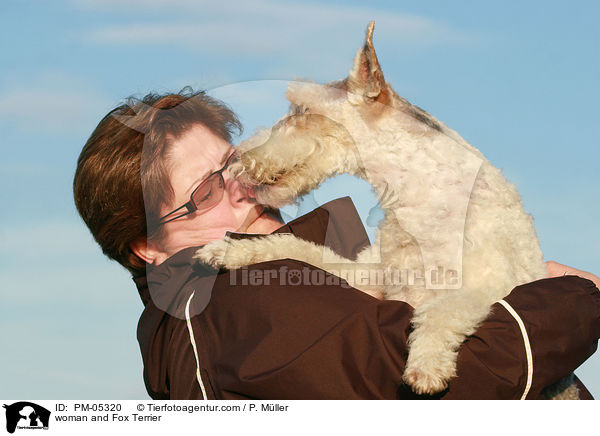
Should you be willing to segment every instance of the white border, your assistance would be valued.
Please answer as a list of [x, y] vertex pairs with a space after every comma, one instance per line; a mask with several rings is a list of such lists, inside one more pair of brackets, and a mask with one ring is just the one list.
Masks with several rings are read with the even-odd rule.
[[504, 300], [497, 301], [511, 314], [516, 321], [521, 331], [523, 339], [527, 361], [527, 380], [525, 388], [520, 400], [524, 400], [529, 392], [532, 384], [533, 372], [533, 362], [531, 346], [525, 326], [522, 320], [515, 310], [511, 307], [509, 303]]
[[188, 331], [190, 336], [190, 340], [194, 353], [197, 367], [196, 374], [197, 379], [201, 389], [204, 401], [208, 399], [207, 396], [203, 381], [201, 376], [199, 359], [193, 330], [190, 317], [189, 310], [190, 304], [192, 299], [195, 294], [195, 291], [193, 291], [188, 300], [186, 304], [185, 311], [186, 320]]

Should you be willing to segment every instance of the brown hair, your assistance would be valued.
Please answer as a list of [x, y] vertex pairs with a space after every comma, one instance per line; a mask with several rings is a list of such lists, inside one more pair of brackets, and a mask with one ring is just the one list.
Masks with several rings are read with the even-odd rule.
[[129, 244], [140, 239], [160, 237], [159, 216], [160, 206], [171, 202], [173, 193], [165, 163], [170, 144], [186, 132], [195, 124], [203, 124], [216, 135], [230, 142], [234, 132], [241, 133], [242, 127], [237, 117], [226, 104], [209, 96], [203, 91], [195, 92], [187, 86], [178, 93], [161, 95], [151, 93], [140, 99], [129, 97], [126, 102], [108, 113], [99, 123], [84, 146], [79, 157], [73, 183], [74, 199], [78, 211], [106, 256], [117, 261], [135, 275], [143, 274], [146, 263], [134, 254]]

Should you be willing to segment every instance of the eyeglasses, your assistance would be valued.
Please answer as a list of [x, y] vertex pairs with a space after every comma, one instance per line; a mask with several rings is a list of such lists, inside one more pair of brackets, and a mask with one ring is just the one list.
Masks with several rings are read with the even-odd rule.
[[[222, 174], [238, 154], [234, 151], [228, 158], [224, 166], [220, 169], [212, 173], [194, 189], [190, 197], [190, 201], [160, 218], [159, 226], [180, 218], [189, 214], [196, 212], [206, 212], [218, 204], [222, 200], [225, 185], [223, 176]], [[181, 213], [177, 214], [180, 210]]]

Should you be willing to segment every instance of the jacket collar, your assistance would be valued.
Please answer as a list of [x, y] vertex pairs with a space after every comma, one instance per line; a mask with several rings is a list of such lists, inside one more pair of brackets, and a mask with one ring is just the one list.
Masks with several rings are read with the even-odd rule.
[[[295, 219], [277, 229], [272, 233], [291, 233], [298, 237], [317, 244], [327, 246], [340, 255], [351, 259], [355, 259], [360, 250], [369, 244], [369, 240], [360, 218], [350, 197], [346, 196], [326, 203], [310, 212]], [[205, 265], [196, 263], [192, 257], [198, 247], [188, 247], [175, 254], [160, 265], [147, 265], [146, 274], [133, 278], [142, 301], [145, 307], [152, 297], [156, 300], [157, 292], [150, 295], [149, 288], [165, 290], [168, 292], [160, 292], [171, 302], [173, 295], [183, 288], [192, 276], [206, 277], [215, 275], [214, 270]], [[234, 239], [247, 239], [265, 235], [228, 232], [228, 236]], [[156, 305], [165, 311], [165, 305], [160, 303]]]

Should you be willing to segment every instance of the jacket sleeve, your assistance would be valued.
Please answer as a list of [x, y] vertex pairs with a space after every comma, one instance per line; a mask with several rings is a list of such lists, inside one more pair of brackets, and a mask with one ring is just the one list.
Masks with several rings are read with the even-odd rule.
[[591, 281], [575, 276], [567, 276], [540, 280], [516, 287], [508, 296], [494, 305], [491, 315], [461, 347], [459, 353], [456, 378], [451, 381], [449, 389], [443, 399], [475, 398], [480, 399], [540, 399], [542, 390], [572, 372], [595, 352], [600, 334], [600, 292]]
[[[407, 342], [413, 310], [410, 305], [397, 301], [380, 301], [347, 286], [322, 284], [315, 286], [265, 286], [248, 289], [236, 285], [225, 292], [213, 293], [212, 308], [226, 307], [228, 311], [209, 316], [210, 324], [202, 326], [202, 330], [214, 332], [220, 349], [206, 359], [212, 363], [213, 385], [217, 397], [229, 399], [242, 398], [275, 399], [402, 399], [415, 397], [401, 382], [407, 354]], [[542, 280], [515, 288], [503, 303], [495, 303], [491, 315], [462, 346], [458, 358], [458, 376], [451, 380], [449, 389], [438, 396], [447, 399], [519, 399], [526, 393], [527, 398], [538, 398], [541, 390], [571, 372], [594, 352], [600, 333], [600, 293], [590, 281], [573, 276]], [[290, 259], [269, 264], [279, 269], [279, 262], [291, 268], [295, 265]], [[295, 267], [313, 272], [314, 267], [298, 263]]]
[[[210, 364], [211, 385], [218, 399], [396, 399], [407, 354], [406, 342], [413, 310], [409, 304], [396, 301], [380, 301], [351, 287], [340, 278], [302, 262], [288, 259], [261, 264], [251, 265], [246, 272], [235, 271], [234, 281], [225, 274], [219, 275], [209, 305], [201, 316], [196, 317], [199, 331], [208, 332], [203, 335], [204, 345], [199, 347], [199, 352], [210, 352], [203, 360]], [[260, 273], [275, 271], [279, 275], [270, 277], [270, 283], [239, 285], [246, 273], [250, 283], [256, 269]], [[310, 285], [298, 284], [297, 274], [304, 274], [314, 282]]]

